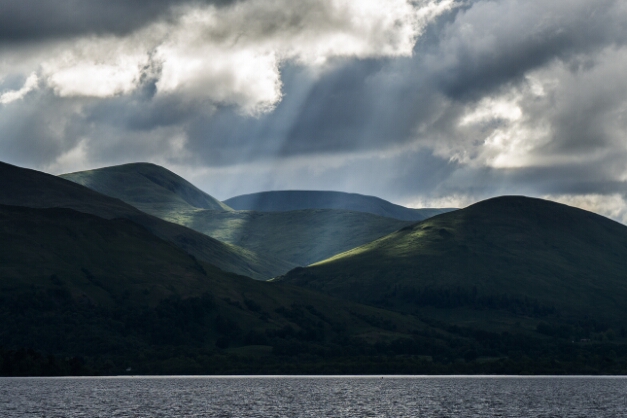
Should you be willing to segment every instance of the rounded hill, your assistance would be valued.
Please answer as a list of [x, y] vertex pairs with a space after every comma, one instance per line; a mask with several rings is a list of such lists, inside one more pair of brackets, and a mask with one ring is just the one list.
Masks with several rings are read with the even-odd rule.
[[375, 241], [302, 269], [290, 271], [282, 280], [353, 300], [411, 311], [426, 307], [464, 307], [488, 309], [491, 304], [507, 310], [516, 305], [527, 306], [530, 313], [534, 311], [555, 312], [562, 316], [591, 317], [620, 322], [627, 312], [627, 227], [591, 212], [544, 200], [517, 196], [505, 196], [484, 201], [454, 212], [443, 214], [409, 226]]
[[60, 175], [60, 177], [85, 186], [100, 193], [122, 200], [140, 209], [147, 204], [152, 208], [157, 206], [163, 209], [190, 209], [194, 208], [227, 211], [232, 210], [228, 206], [206, 193], [176, 174], [160, 166], [149, 163], [133, 163], [127, 164]]
[[309, 209], [337, 209], [363, 212], [404, 221], [420, 221], [437, 214], [453, 210], [449, 208], [439, 208], [417, 209], [403, 207], [377, 197], [351, 193], [332, 191], [287, 190], [285, 191], [269, 191], [238, 196], [225, 200], [224, 203], [237, 210], [249, 210], [269, 212], [302, 210]]

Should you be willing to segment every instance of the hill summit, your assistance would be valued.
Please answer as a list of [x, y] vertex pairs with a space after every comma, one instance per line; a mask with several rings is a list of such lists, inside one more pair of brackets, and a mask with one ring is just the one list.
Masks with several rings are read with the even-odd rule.
[[511, 311], [520, 306], [521, 312], [556, 312], [560, 317], [596, 318], [600, 320], [616, 320], [627, 315], [627, 227], [591, 212], [544, 200], [519, 196], [505, 196], [484, 201], [454, 212], [443, 214], [409, 226], [375, 241], [302, 269], [291, 270], [282, 280], [353, 300], [413, 312], [427, 307], [487, 310], [492, 306]]
[[85, 186], [100, 193], [122, 200], [142, 210], [147, 206], [153, 209], [157, 207], [162, 209], [181, 210], [197, 208], [224, 211], [231, 211], [230, 207], [204, 192], [181, 177], [163, 167], [150, 163], [133, 163], [65, 174], [60, 177]]

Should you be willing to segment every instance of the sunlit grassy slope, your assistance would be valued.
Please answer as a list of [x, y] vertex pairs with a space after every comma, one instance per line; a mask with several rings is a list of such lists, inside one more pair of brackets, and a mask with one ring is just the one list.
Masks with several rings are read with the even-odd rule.
[[420, 221], [439, 214], [454, 210], [450, 208], [436, 208], [414, 209], [401, 206], [376, 197], [357, 194], [332, 191], [319, 191], [288, 190], [284, 191], [268, 191], [238, 196], [225, 200], [224, 203], [237, 210], [248, 210], [272, 212], [279, 211], [289, 211], [309, 209], [337, 209], [363, 212], [385, 217], [408, 221]]
[[[285, 273], [293, 267], [307, 265], [373, 240], [406, 226], [409, 222], [355, 210], [337, 209], [314, 209], [307, 207], [304, 200], [305, 209], [281, 212], [234, 211], [196, 188], [185, 180], [162, 167], [144, 163], [110, 167], [62, 175], [66, 179], [76, 182], [113, 197], [118, 198], [144, 211], [167, 221], [183, 225], [224, 242], [247, 249], [270, 261], [278, 259], [286, 261], [275, 266], [276, 275]], [[383, 209], [382, 213], [393, 213], [393, 209], [401, 212], [403, 208], [376, 198], [353, 195], [371, 204], [380, 204]], [[432, 212], [416, 212], [407, 209], [413, 216], [418, 213], [421, 219]], [[337, 194], [341, 196], [354, 196], [346, 194]], [[432, 209], [433, 214], [439, 209]]]
[[124, 218], [142, 226], [158, 237], [172, 243], [197, 258], [225, 270], [259, 279], [267, 279], [287, 270], [294, 265], [267, 255], [262, 257], [247, 249], [224, 243], [192, 230], [149, 215], [122, 201], [102, 194], [70, 181], [43, 173], [0, 163], [0, 204], [40, 208], [48, 208], [55, 207], [68, 208], [98, 216], [107, 219]]
[[[336, 313], [341, 318], [348, 319], [346, 310], [338, 300], [302, 288], [276, 283], [264, 283], [222, 271], [191, 256], [173, 245], [158, 238], [142, 227], [125, 219], [110, 220], [64, 208], [34, 208], [0, 205], [0, 240], [2, 244], [0, 255], [0, 289], [5, 297], [8, 293], [37, 288], [55, 297], [54, 289], [67, 291], [74, 300], [88, 304], [108, 306], [129, 301], [133, 303], [151, 305], [168, 296], [176, 295], [183, 298], [199, 296], [208, 291], [215, 298], [230, 298], [232, 302], [241, 305], [238, 309], [246, 312], [245, 299], [249, 298], [262, 306], [268, 305], [274, 308], [296, 304], [312, 304], [327, 313]], [[361, 312], [394, 317], [375, 309], [349, 304], [344, 306]]]
[[176, 222], [225, 242], [249, 249], [259, 254], [271, 254], [279, 258], [300, 266], [304, 266], [371, 241], [406, 226], [408, 222], [354, 211], [327, 209], [311, 209], [285, 212], [264, 212], [244, 211], [222, 212], [206, 210], [184, 211], [174, 212], [150, 211], [155, 215], [171, 222]]
[[[407, 227], [378, 240], [318, 263], [308, 268], [293, 270], [279, 280], [318, 290], [347, 299], [409, 311], [442, 307], [460, 308], [459, 314], [469, 315], [468, 310], [490, 311], [490, 306], [501, 309], [525, 305], [521, 310], [553, 312], [559, 316], [587, 317], [623, 323], [627, 313], [627, 227], [596, 214], [545, 200], [511, 196], [487, 200], [457, 211], [441, 215]], [[447, 315], [455, 315], [450, 309]]]

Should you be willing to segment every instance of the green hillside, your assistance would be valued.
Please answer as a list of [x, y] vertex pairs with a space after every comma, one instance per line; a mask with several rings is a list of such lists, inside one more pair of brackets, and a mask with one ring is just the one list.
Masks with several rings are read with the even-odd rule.
[[[226, 243], [250, 250], [268, 260], [286, 260], [274, 268], [275, 275], [282, 274], [297, 266], [304, 266], [366, 243], [406, 226], [409, 222], [353, 210], [337, 209], [311, 209], [277, 212], [234, 211], [224, 205], [219, 207], [214, 199], [200, 191], [192, 185], [164, 168], [150, 164], [127, 164], [93, 170], [66, 174], [61, 177], [81, 184], [101, 193], [120, 199], [150, 214], [170, 222], [182, 225]], [[381, 201], [384, 207], [395, 206], [378, 198], [367, 197], [370, 203]], [[196, 196], [194, 200], [189, 198], [185, 201], [181, 198], [188, 195]], [[432, 212], [421, 212], [420, 220]], [[188, 192], [184, 195], [180, 190], [194, 190], [195, 194]], [[190, 203], [200, 201], [202, 196], [202, 204]], [[206, 203], [213, 199], [213, 206]]]
[[408, 222], [373, 215], [366, 213], [342, 210], [318, 209], [283, 212], [264, 212], [242, 211], [221, 212], [206, 210], [167, 212], [146, 209], [152, 214], [168, 221], [180, 224], [225, 242], [251, 250], [259, 254], [270, 254], [299, 266], [305, 266], [376, 239], [408, 225]]
[[141, 210], [145, 208], [174, 211], [191, 209], [195, 208], [228, 211], [232, 210], [228, 206], [202, 191], [181, 177], [162, 167], [148, 163], [132, 163], [122, 165], [65, 174], [60, 177], [82, 185], [105, 195], [120, 199]]
[[236, 196], [224, 201], [224, 203], [237, 210], [248, 210], [269, 212], [302, 210], [309, 209], [336, 209], [362, 212], [405, 221], [420, 221], [439, 214], [454, 210], [450, 208], [430, 208], [416, 209], [404, 207], [373, 196], [369, 196], [353, 193], [330, 191], [287, 190], [283, 191], [269, 191]]
[[[382, 275], [374, 258], [359, 263], [363, 283], [341, 299], [288, 283], [257, 281], [220, 270], [183, 247], [198, 248], [196, 239], [216, 240], [147, 215], [123, 203], [59, 178], [0, 164], [0, 200], [11, 201], [0, 206], [0, 375], [169, 374], [378, 374], [385, 373], [404, 374], [627, 373], [627, 331], [610, 319], [611, 328], [599, 321], [599, 309], [577, 323], [564, 318], [572, 292], [550, 300], [557, 308], [533, 300], [521, 304], [519, 299], [487, 298], [481, 293], [468, 295], [464, 290], [413, 292], [407, 287], [385, 285], [376, 296], [374, 283], [402, 277], [402, 269], [411, 264], [412, 246], [389, 246], [382, 255], [396, 254], [398, 263], [387, 264], [397, 275]], [[494, 240], [492, 229], [515, 244], [520, 236], [509, 232], [511, 219], [501, 219], [500, 212], [510, 213], [522, 223], [513, 230], [527, 232], [534, 222], [542, 221], [536, 240], [548, 239], [548, 245], [572, 245], [573, 235], [565, 236], [569, 225], [578, 225], [580, 244], [605, 242], [620, 258], [624, 227], [583, 211], [551, 214], [554, 206], [524, 206], [490, 210], [483, 227], [477, 214], [479, 230], [488, 231], [487, 243]], [[430, 239], [435, 256], [469, 250], [440, 240], [450, 239], [447, 229], [469, 233], [462, 223], [443, 224]], [[391, 236], [430, 234], [429, 230], [452, 213], [404, 229]], [[593, 296], [580, 296], [606, 302], [607, 284], [594, 282], [600, 293], [594, 294], [594, 286], [584, 287]], [[361, 299], [405, 312], [397, 312], [354, 303], [348, 298]], [[618, 305], [622, 302], [622, 292], [614, 279], [612, 293]], [[506, 330], [482, 325], [515, 320]], [[564, 224], [557, 233], [564, 241], [554, 242], [552, 229], [559, 221]], [[599, 252], [590, 254], [588, 261], [606, 262]], [[610, 274], [617, 266], [608, 264], [601, 273]], [[612, 312], [622, 319], [623, 311], [615, 307]], [[482, 323], [476, 322], [478, 313], [484, 316]], [[477, 243], [478, 251], [490, 245]]]
[[70, 181], [33, 170], [21, 168], [0, 162], [0, 204], [40, 208], [60, 207], [73, 209], [82, 212], [93, 214], [106, 219], [124, 218], [132, 221], [144, 227], [158, 237], [172, 243], [200, 260], [210, 263], [224, 270], [264, 280], [286, 271], [295, 265], [268, 255], [260, 256], [249, 250], [224, 243], [192, 230], [149, 215], [122, 201], [99, 193]]
[[547, 317], [559, 321], [590, 319], [619, 326], [627, 325], [627, 309], [627, 227], [596, 214], [548, 201], [523, 197], [500, 197], [481, 202], [464, 209], [438, 216], [402, 229], [381, 239], [338, 255], [305, 269], [294, 269], [280, 280], [348, 299], [409, 312], [421, 312], [463, 323], [497, 322], [506, 317], [518, 318], [524, 322], [529, 318]]

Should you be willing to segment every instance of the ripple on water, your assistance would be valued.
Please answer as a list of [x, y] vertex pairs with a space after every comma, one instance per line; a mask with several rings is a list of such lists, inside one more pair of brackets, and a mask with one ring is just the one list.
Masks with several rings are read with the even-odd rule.
[[139, 377], [135, 378], [0, 378], [0, 416], [8, 418], [19, 417], [71, 418], [86, 417], [261, 417], [473, 417], [627, 417], [627, 378], [571, 377], [544, 377], [532, 378], [510, 377], [228, 377]]

